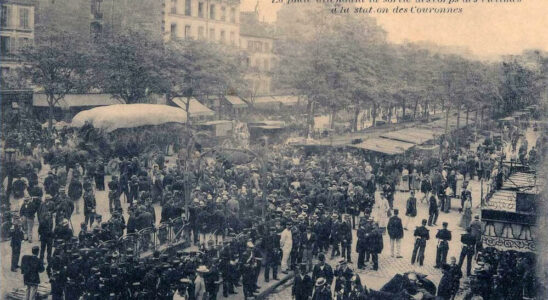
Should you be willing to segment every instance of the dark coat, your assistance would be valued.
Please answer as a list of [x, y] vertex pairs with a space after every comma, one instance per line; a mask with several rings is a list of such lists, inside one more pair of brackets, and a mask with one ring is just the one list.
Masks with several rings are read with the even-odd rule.
[[82, 195], [83, 189], [82, 184], [80, 181], [76, 180], [72, 180], [69, 185], [68, 192], [68, 196], [74, 201], [79, 199]]
[[450, 272], [445, 272], [442, 277], [438, 286], [437, 296], [440, 297], [445, 300], [449, 300], [451, 298], [453, 289], [453, 280]]
[[392, 216], [389, 220], [387, 227], [388, 233], [391, 239], [399, 239], [403, 238], [403, 226], [401, 220], [398, 216]]
[[319, 264], [315, 265], [313, 269], [312, 276], [313, 282], [316, 282], [317, 279], [322, 277], [326, 279], [327, 283], [327, 284], [331, 284], [333, 280], [333, 271], [331, 267], [331, 266], [326, 263], [325, 264], [323, 270], [321, 269]]
[[438, 206], [436, 198], [432, 195], [429, 200], [429, 214], [433, 214], [437, 212], [438, 210]]
[[39, 285], [40, 281], [39, 273], [43, 272], [45, 269], [43, 263], [37, 256], [31, 255], [26, 255], [22, 257], [21, 266], [21, 271], [24, 276], [24, 281], [25, 285]]
[[294, 283], [292, 289], [292, 294], [295, 298], [297, 300], [307, 300], [312, 296], [313, 284], [312, 280], [310, 276], [306, 274], [302, 279], [300, 275], [295, 276], [294, 281]]
[[315, 300], [330, 300], [332, 299], [331, 295], [331, 291], [329, 288], [325, 288], [321, 289], [316, 288], [313, 295], [312, 299]]
[[370, 241], [368, 244], [369, 248], [369, 252], [374, 253], [381, 253], [383, 249], [383, 239], [382, 234], [380, 230], [374, 230], [370, 233], [369, 237], [369, 241]]
[[406, 216], [413, 217], [415, 217], [417, 214], [416, 199], [415, 197], [411, 197], [407, 200], [406, 207]]

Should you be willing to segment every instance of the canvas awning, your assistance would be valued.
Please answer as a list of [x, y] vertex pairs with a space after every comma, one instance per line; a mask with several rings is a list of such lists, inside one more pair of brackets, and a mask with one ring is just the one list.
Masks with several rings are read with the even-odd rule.
[[294, 106], [298, 104], [299, 102], [299, 97], [297, 96], [289, 95], [287, 96], [273, 96], [274, 99], [282, 104], [282, 105], [287, 106]]
[[142, 126], [155, 125], [159, 125], [169, 123], [186, 123], [186, 111], [172, 106], [157, 104], [118, 104], [116, 105], [102, 106], [89, 109], [76, 114], [72, 120], [71, 126], [76, 127], [81, 127], [88, 123], [97, 128], [110, 132], [123, 128], [134, 128]]
[[[92, 107], [112, 105], [118, 104], [122, 104], [125, 102], [114, 98], [109, 94], [66, 94], [65, 97], [57, 102], [56, 107], [62, 107], [66, 108], [73, 107]], [[33, 106], [38, 107], [48, 107], [47, 96], [44, 94], [38, 94], [33, 95]]]
[[[191, 98], [190, 103], [189, 109], [190, 111], [190, 118], [197, 117], [208, 116], [212, 116], [216, 113], [210, 109], [202, 104], [197, 100], [195, 98]], [[172, 101], [178, 106], [184, 110], [186, 110], [186, 99], [179, 98], [177, 97], [178, 98], [173, 98]]]
[[414, 144], [422, 144], [427, 142], [433, 139], [435, 134], [432, 130], [427, 129], [415, 128], [408, 128], [400, 130], [391, 132], [381, 135], [381, 137]]
[[278, 100], [271, 96], [261, 96], [259, 97], [255, 97], [253, 100], [253, 106], [259, 108], [271, 107], [275, 107], [280, 105], [280, 103]]
[[414, 144], [385, 138], [372, 138], [358, 144], [348, 145], [352, 147], [372, 151], [385, 154], [392, 155], [402, 154], [411, 148], [415, 146]]
[[249, 106], [240, 98], [241, 97], [236, 96], [225, 96], [225, 99], [230, 103], [233, 108], [245, 108]]

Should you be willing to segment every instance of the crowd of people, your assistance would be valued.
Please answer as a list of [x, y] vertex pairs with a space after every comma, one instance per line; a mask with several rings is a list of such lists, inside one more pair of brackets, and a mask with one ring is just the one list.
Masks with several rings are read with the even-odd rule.
[[[11, 197], [2, 191], [2, 202], [19, 213], [19, 220], [14, 219], [11, 235], [12, 259], [11, 270], [17, 272], [22, 242], [33, 243], [34, 220], [38, 220], [39, 247], [33, 247], [31, 255], [24, 256], [21, 263], [25, 284], [29, 286], [28, 298], [32, 299], [39, 281], [38, 273], [47, 271], [53, 299], [207, 299], [215, 299], [222, 288], [223, 297], [235, 293], [241, 284], [244, 298], [252, 298], [260, 288], [257, 284], [262, 269], [265, 282], [279, 279], [279, 273], [295, 272], [293, 294], [296, 299], [385, 299], [395, 297], [415, 297], [452, 299], [459, 290], [462, 266], [467, 259], [465, 274], [471, 277], [473, 257], [483, 265], [474, 278], [469, 295], [492, 299], [493, 295], [519, 292], [524, 286], [523, 281], [506, 284], [519, 270], [521, 278], [532, 275], [526, 270], [534, 261], [482, 248], [479, 216], [473, 216], [472, 197], [468, 182], [475, 177], [491, 182], [494, 188], [501, 185], [505, 175], [503, 143], [488, 136], [477, 150], [472, 150], [465, 144], [459, 149], [449, 142], [442, 144], [441, 158], [424, 157], [418, 154], [399, 157], [376, 157], [366, 160], [359, 154], [346, 151], [327, 151], [315, 154], [284, 146], [276, 146], [260, 164], [234, 165], [228, 160], [203, 159], [188, 163], [166, 164], [163, 154], [143, 157], [79, 157], [80, 161], [69, 160], [51, 167], [43, 181], [38, 180], [39, 169], [31, 166], [13, 181]], [[406, 230], [412, 230], [415, 240], [411, 263], [423, 264], [431, 227], [437, 226], [438, 214], [451, 211], [451, 198], [460, 198], [461, 226], [465, 232], [461, 237], [462, 249], [459, 259], [452, 257], [447, 264], [447, 255], [452, 235], [444, 222], [434, 237], [440, 241], [437, 247], [436, 267], [442, 269], [443, 277], [436, 291], [419, 274], [411, 273], [401, 277], [404, 288], [388, 291], [369, 290], [352, 266], [352, 251], [358, 251], [357, 269], [379, 270], [378, 257], [384, 251], [383, 234], [390, 235], [390, 256], [401, 258], [400, 244]], [[121, 237], [162, 223], [176, 221], [175, 230], [199, 247], [197, 251], [154, 252], [149, 258], [141, 259], [132, 248], [124, 249], [108, 241], [117, 241]], [[105, 222], [97, 210], [96, 191], [108, 191], [109, 218]], [[396, 192], [409, 192], [404, 213], [393, 207]], [[540, 160], [545, 151], [529, 150], [524, 142], [527, 155], [518, 158], [523, 163]], [[417, 201], [428, 202], [428, 218], [417, 222]], [[73, 230], [71, 216], [82, 211], [85, 217], [77, 234]], [[54, 144], [41, 158], [70, 142], [70, 137]], [[146, 240], [138, 246], [148, 251], [152, 240]], [[338, 264], [332, 268], [326, 260], [338, 258]], [[160, 206], [159, 223], [154, 206]], [[357, 249], [351, 249], [355, 237]], [[157, 239], [166, 238], [160, 231]], [[493, 255], [501, 257], [493, 263]]]

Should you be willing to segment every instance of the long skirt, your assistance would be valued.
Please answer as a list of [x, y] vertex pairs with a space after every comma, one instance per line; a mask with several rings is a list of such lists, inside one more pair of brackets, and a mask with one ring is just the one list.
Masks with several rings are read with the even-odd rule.
[[460, 227], [464, 229], [468, 228], [471, 222], [472, 216], [472, 212], [470, 208], [466, 208], [468, 209], [465, 209], [461, 218], [460, 225]]

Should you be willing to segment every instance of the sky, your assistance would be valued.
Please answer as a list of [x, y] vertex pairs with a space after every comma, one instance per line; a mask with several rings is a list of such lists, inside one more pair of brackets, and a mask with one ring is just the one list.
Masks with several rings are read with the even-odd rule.
[[[518, 54], [527, 49], [540, 49], [548, 52], [548, 0], [497, 0], [501, 1], [521, 1], [517, 3], [474, 3], [432, 4], [420, 4], [420, 7], [463, 7], [463, 13], [450, 15], [444, 14], [373, 14], [379, 25], [387, 31], [389, 41], [396, 43], [408, 42], [426, 42], [433, 43], [443, 46], [466, 48], [477, 57], [487, 59], [495, 59], [501, 55]], [[260, 18], [268, 22], [274, 22], [276, 18], [276, 12], [281, 6], [289, 4], [272, 3], [273, 0], [259, 0], [259, 6]], [[254, 10], [257, 0], [241, 0], [241, 11]], [[417, 6], [414, 2], [419, 0], [409, 0], [410, 4], [381, 4], [383, 0], [379, 0], [375, 7], [386, 6], [392, 8], [396, 6]], [[291, 4], [297, 9], [304, 4]], [[369, 6], [368, 2], [362, 6]]]

